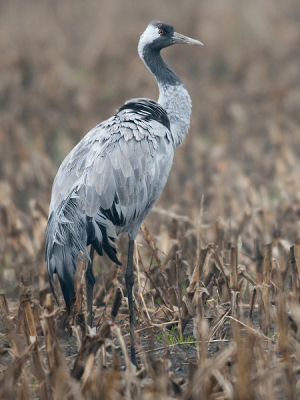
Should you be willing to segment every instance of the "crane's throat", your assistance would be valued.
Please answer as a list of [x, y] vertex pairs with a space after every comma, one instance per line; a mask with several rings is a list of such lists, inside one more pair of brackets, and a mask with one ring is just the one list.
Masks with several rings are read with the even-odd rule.
[[191, 100], [189, 95], [187, 91], [182, 84], [176, 85], [163, 85], [158, 82], [160, 95], [159, 96], [158, 102], [166, 111], [170, 120], [171, 129], [170, 129], [173, 139], [176, 148], [183, 140], [185, 135], [188, 131], [190, 126], [191, 104]]

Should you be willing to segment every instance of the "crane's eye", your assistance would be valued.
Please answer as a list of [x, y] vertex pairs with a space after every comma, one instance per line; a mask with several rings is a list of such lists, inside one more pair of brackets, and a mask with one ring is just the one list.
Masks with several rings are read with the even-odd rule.
[[164, 32], [161, 28], [159, 31], [160, 36], [161, 35], [165, 34], [164, 33]]

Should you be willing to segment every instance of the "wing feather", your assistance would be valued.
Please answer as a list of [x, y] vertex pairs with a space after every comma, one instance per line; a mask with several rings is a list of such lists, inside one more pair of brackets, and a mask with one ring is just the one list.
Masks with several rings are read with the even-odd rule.
[[116, 169], [116, 170], [121, 168], [121, 161], [122, 155], [121, 150], [119, 146], [115, 146], [114, 149], [114, 150], [110, 155], [111, 163], [114, 169]]
[[117, 169], [119, 170], [113, 170], [113, 173], [116, 185], [117, 188], [121, 188], [121, 187], [125, 186], [126, 182], [126, 180], [123, 173], [121, 169]]
[[132, 173], [132, 168], [129, 159], [124, 157], [121, 157], [120, 162], [120, 167], [125, 178], [128, 178]]
[[[63, 199], [72, 194], [76, 196], [78, 204], [81, 210], [91, 217], [96, 216], [101, 206], [104, 210], [112, 208], [117, 195], [120, 204], [116, 211], [121, 219], [126, 210], [126, 221], [134, 211], [128, 213], [129, 207], [140, 212], [147, 207], [147, 201], [154, 202], [162, 190], [173, 161], [174, 150], [167, 124], [162, 122], [163, 111], [157, 103], [142, 99], [136, 99], [126, 106], [127, 103], [111, 118], [90, 131], [65, 159], [60, 168], [55, 180], [52, 194], [51, 209], [56, 209]], [[154, 114], [155, 107], [159, 109], [160, 120], [151, 119]], [[139, 105], [143, 108], [139, 114]]]
[[118, 190], [114, 176], [111, 176], [111, 178], [107, 188], [106, 192], [101, 195], [99, 200], [102, 208], [105, 209], [109, 209], [112, 205], [114, 201], [115, 197], [116, 194]]
[[70, 307], [70, 296], [75, 298], [74, 278], [78, 258], [83, 254], [88, 257], [86, 246], [92, 244], [101, 256], [104, 250], [114, 263], [120, 264], [116, 256], [116, 248], [115, 239], [120, 232], [129, 232], [133, 239], [137, 234], [141, 223], [153, 206], [163, 189], [173, 162], [174, 149], [168, 116], [159, 104], [146, 99], [135, 99], [121, 107], [113, 117], [92, 129], [78, 144], [63, 161], [54, 180], [50, 208], [50, 215], [47, 226], [46, 241], [46, 258], [51, 287], [53, 272], [58, 274], [68, 311]]

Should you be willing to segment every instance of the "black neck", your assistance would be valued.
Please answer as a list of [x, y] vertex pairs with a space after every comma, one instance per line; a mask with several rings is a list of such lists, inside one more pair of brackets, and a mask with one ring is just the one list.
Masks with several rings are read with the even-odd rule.
[[168, 85], [181, 85], [182, 83], [178, 76], [175, 73], [165, 62], [162, 58], [159, 50], [153, 49], [152, 50], [149, 46], [145, 46], [143, 53], [143, 59], [145, 64], [149, 69], [155, 77], [159, 84]]

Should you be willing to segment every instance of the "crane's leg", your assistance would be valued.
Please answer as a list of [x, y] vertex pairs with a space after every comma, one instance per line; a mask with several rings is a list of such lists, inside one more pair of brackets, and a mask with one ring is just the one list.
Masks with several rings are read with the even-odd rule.
[[94, 248], [91, 244], [90, 249], [90, 259], [87, 266], [85, 274], [86, 286], [87, 306], [87, 323], [92, 329], [93, 317], [92, 311], [93, 301], [93, 290], [95, 283], [95, 278], [93, 272], [92, 265], [93, 267], [94, 249]]
[[129, 239], [128, 252], [128, 256], [127, 265], [125, 273], [125, 281], [128, 299], [129, 310], [130, 332], [130, 337], [131, 357], [131, 361], [138, 369], [138, 366], [135, 349], [134, 330], [134, 325], [133, 312], [134, 314], [133, 305], [132, 288], [134, 283], [133, 262], [134, 240]]

